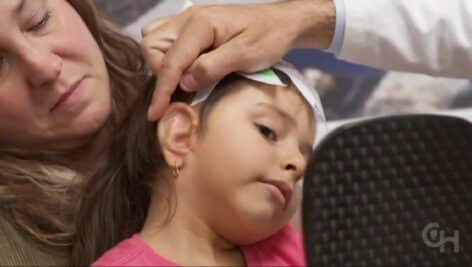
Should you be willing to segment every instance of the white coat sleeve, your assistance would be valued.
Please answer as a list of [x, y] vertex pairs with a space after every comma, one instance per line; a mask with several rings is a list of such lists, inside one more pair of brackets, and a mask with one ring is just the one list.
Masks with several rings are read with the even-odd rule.
[[338, 58], [357, 63], [385, 69], [424, 73], [437, 76], [472, 78], [472, 0], [344, 0], [345, 7], [345, 26], [344, 39]]

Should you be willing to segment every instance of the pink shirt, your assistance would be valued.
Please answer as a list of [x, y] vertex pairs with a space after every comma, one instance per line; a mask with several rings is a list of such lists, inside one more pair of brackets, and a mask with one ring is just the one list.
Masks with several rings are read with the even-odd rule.
[[[267, 239], [251, 245], [240, 247], [248, 267], [255, 266], [306, 266], [303, 244], [301, 235], [290, 226], [286, 226], [274, 235]], [[165, 266], [178, 267], [179, 265], [160, 256], [150, 247], [136, 234], [130, 238], [123, 241], [100, 257], [92, 266]]]

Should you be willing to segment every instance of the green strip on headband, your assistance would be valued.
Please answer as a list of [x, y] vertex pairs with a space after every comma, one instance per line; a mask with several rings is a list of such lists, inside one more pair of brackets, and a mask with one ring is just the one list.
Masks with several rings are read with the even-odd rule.
[[272, 77], [274, 74], [274, 72], [269, 70], [263, 70], [256, 73], [263, 76], [265, 76]]

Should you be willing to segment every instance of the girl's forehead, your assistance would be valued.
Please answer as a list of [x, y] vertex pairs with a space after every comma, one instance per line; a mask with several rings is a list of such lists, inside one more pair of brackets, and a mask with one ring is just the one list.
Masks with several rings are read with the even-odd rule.
[[312, 109], [310, 105], [297, 89], [294, 85], [280, 86], [264, 84], [252, 81], [246, 81], [248, 82], [239, 83], [235, 89], [242, 92], [246, 91], [249, 93], [246, 97], [250, 100], [257, 101], [261, 99], [265, 99], [281, 105], [289, 110], [300, 110], [311, 111]]
[[[221, 125], [225, 125], [229, 120], [235, 128], [237, 123], [247, 119], [251, 120], [257, 120], [261, 119], [279, 126], [294, 132], [304, 144], [310, 146], [314, 144], [317, 128], [317, 121], [312, 108], [295, 87], [291, 86], [277, 86], [259, 83], [253, 81], [243, 80], [243, 82], [232, 83], [227, 89], [231, 89], [215, 104], [219, 107], [215, 109], [215, 117], [211, 116], [217, 121], [213, 121], [209, 124]], [[198, 105], [193, 106], [198, 108]]]
[[[294, 86], [288, 86], [284, 87], [264, 84], [248, 81], [250, 82], [239, 83], [236, 88], [234, 88], [235, 95], [233, 96], [240, 95], [232, 100], [238, 101], [243, 105], [247, 106], [251, 110], [259, 108], [269, 110], [275, 111], [280, 114], [285, 114], [292, 118], [297, 124], [302, 124], [307, 126], [315, 124], [315, 116], [313, 110], [309, 104]], [[229, 100], [231, 101], [231, 95], [228, 95]]]

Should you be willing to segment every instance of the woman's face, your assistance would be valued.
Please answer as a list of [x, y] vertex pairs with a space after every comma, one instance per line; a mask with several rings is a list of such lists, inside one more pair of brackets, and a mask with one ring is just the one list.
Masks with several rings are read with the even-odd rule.
[[196, 191], [195, 195], [199, 196], [198, 203], [204, 203], [203, 208], [213, 220], [211, 224], [228, 239], [238, 243], [250, 243], [266, 237], [286, 225], [300, 204], [301, 191], [300, 182], [312, 149], [315, 131], [315, 124], [311, 109], [295, 89], [243, 83], [236, 84], [237, 88], [217, 102], [208, 116], [208, 121], [193, 151], [190, 169], [195, 178], [192, 182], [192, 186]]
[[0, 2], [0, 146], [58, 150], [72, 150], [87, 142], [102, 126], [110, 113], [111, 101], [109, 79], [103, 56], [96, 42], [81, 18], [66, 0], [9, 0]]

